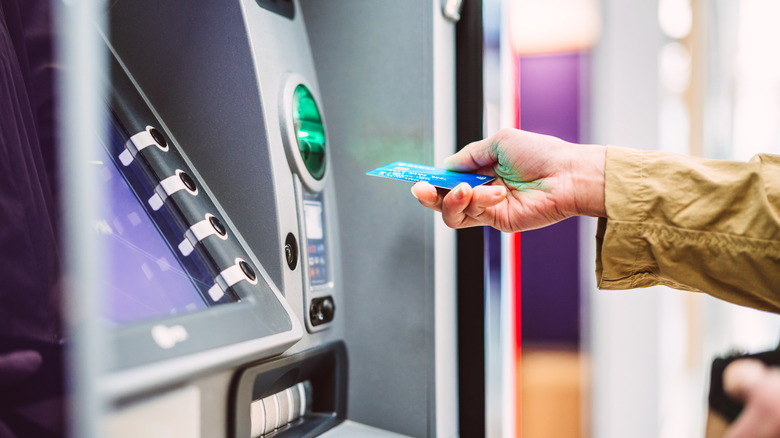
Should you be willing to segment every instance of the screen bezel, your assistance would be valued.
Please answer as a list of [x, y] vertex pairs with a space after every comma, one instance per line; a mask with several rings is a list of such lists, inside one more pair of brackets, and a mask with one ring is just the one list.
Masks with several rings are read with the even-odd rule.
[[[232, 260], [238, 257], [251, 262], [258, 277], [257, 285], [242, 280], [229, 288], [241, 301], [212, 307], [196, 312], [155, 319], [107, 329], [107, 354], [102, 355], [107, 376], [104, 380], [109, 392], [120, 394], [136, 393], [165, 378], [178, 377], [219, 364], [230, 363], [244, 357], [264, 358], [280, 353], [303, 337], [302, 327], [292, 310], [254, 255], [235, 238], [227, 243], [219, 239], [219, 245], [203, 242], [213, 252], [212, 257]], [[224, 217], [224, 212], [209, 194], [208, 186], [190, 164], [181, 148], [136, 87], [116, 58], [110, 57], [111, 86], [107, 117], [115, 122], [124, 132], [123, 138], [154, 125], [166, 135], [170, 148], [165, 157], [171, 166], [184, 169], [195, 178], [203, 189], [197, 199]], [[186, 333], [186, 338], [165, 349], [155, 341], [153, 330], [162, 328]], [[134, 159], [143, 161], [142, 151]]]

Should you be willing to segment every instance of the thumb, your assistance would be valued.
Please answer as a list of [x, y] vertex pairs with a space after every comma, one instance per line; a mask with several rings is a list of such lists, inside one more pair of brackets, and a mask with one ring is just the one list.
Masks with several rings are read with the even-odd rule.
[[766, 376], [768, 369], [761, 361], [753, 359], [741, 359], [733, 362], [726, 367], [723, 374], [723, 381], [724, 389], [728, 394], [737, 399], [744, 401], [749, 392], [758, 385], [759, 385], [762, 379]]
[[449, 157], [444, 160], [444, 167], [450, 170], [459, 171], [475, 171], [493, 165], [497, 160], [496, 143], [490, 138], [486, 138], [469, 144], [455, 154]]

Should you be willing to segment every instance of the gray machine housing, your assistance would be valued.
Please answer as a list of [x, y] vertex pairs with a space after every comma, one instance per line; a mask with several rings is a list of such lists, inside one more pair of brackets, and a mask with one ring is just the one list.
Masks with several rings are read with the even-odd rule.
[[[167, 422], [173, 432], [206, 437], [247, 436], [251, 402], [307, 379], [321, 383], [313, 391], [334, 421], [319, 428], [278, 430], [270, 434], [311, 437], [345, 418], [409, 436], [457, 436], [457, 391], [455, 343], [454, 235], [434, 214], [419, 207], [405, 185], [366, 177], [365, 171], [396, 159], [434, 164], [454, 151], [454, 26], [441, 13], [440, 2], [403, 1], [379, 6], [373, 2], [349, 1], [232, 0], [227, 2], [123, 0], [110, 3], [106, 40], [119, 63], [211, 199], [264, 281], [279, 299], [292, 324], [290, 330], [264, 339], [226, 344], [220, 348], [148, 365], [118, 368], [103, 377], [108, 411], [106, 423], [111, 436], [144, 436]], [[327, 121], [327, 167], [323, 179], [313, 179], [300, 164], [290, 128], [290, 88], [300, 83], [309, 87]], [[312, 195], [322, 201], [330, 281], [316, 286], [310, 283], [303, 202]], [[314, 326], [310, 318], [311, 301], [330, 296], [337, 307], [332, 321]], [[299, 261], [291, 270], [284, 253], [290, 234], [296, 238]], [[177, 406], [177, 419], [157, 418], [161, 423], [134, 420]]]

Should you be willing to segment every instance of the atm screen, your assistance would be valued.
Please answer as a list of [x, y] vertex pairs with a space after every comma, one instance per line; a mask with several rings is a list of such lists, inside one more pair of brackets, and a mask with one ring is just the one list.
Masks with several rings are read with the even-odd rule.
[[[118, 168], [119, 164], [105, 152], [101, 150], [102, 157], [92, 162], [97, 168], [100, 180], [104, 183], [105, 197], [108, 201], [94, 224], [95, 231], [101, 236], [100, 242], [105, 255], [105, 266], [107, 274], [104, 283], [107, 289], [104, 300], [104, 317], [111, 323], [122, 325], [201, 310], [212, 304], [207, 292], [214, 282], [205, 265], [194, 253], [184, 258], [175, 248], [177, 236], [180, 241], [182, 234], [164, 210], [153, 211], [144, 203], [154, 193], [140, 181], [143, 175], [126, 167], [121, 174]], [[116, 146], [123, 143], [115, 132], [109, 149], [116, 151]], [[219, 302], [231, 301], [227, 297]]]

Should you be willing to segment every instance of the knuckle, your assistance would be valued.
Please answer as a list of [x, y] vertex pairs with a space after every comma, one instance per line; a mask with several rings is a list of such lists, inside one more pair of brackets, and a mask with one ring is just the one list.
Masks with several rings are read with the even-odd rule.
[[453, 216], [452, 215], [442, 214], [442, 217], [444, 224], [450, 228], [456, 229], [460, 223], [460, 220]]
[[511, 137], [516, 134], [517, 130], [512, 128], [502, 128], [493, 136], [494, 142], [492, 143], [500, 143], [505, 141]]

